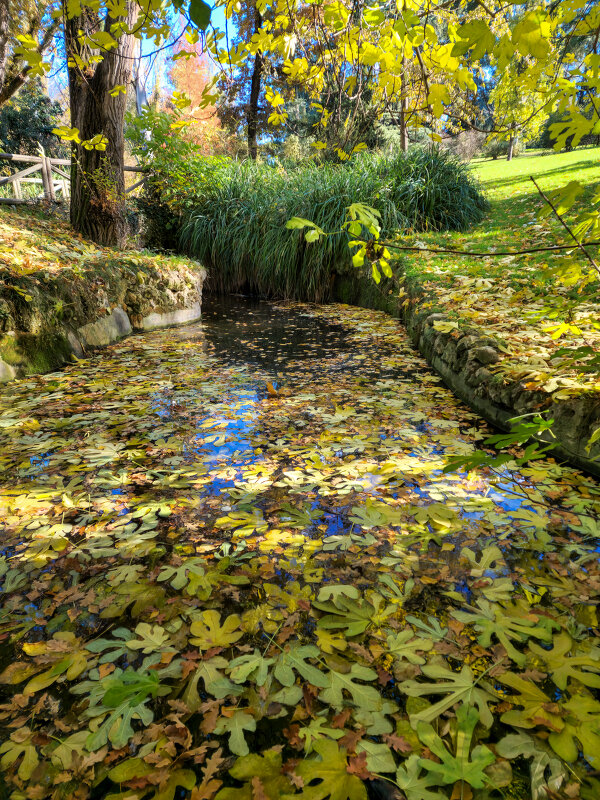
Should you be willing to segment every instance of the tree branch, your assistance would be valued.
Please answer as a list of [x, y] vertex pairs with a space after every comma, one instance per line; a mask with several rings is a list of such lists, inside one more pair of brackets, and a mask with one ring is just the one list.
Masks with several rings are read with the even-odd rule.
[[600, 277], [600, 268], [592, 256], [587, 250], [585, 246], [578, 239], [572, 230], [560, 214], [552, 202], [541, 189], [534, 178], [530, 175], [530, 180], [532, 181], [542, 198], [550, 207], [562, 225], [572, 238], [576, 244], [576, 245], [584, 254]]

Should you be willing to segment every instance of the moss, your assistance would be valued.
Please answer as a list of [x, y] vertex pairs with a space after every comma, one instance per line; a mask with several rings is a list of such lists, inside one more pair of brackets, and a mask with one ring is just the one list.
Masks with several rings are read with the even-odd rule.
[[17, 340], [19, 349], [23, 354], [24, 370], [25, 374], [32, 374], [50, 372], [59, 368], [71, 359], [71, 349], [67, 338], [62, 334], [55, 331], [43, 331], [39, 334], [18, 334]]
[[19, 351], [16, 337], [10, 334], [6, 334], [0, 343], [0, 359], [12, 366], [19, 366], [23, 361], [23, 356]]
[[401, 310], [398, 294], [398, 285], [394, 279], [383, 279], [379, 285], [375, 283], [371, 275], [364, 272], [355, 271], [353, 274], [347, 273], [336, 275], [333, 287], [333, 300], [365, 308], [384, 311], [395, 317], [399, 317]]

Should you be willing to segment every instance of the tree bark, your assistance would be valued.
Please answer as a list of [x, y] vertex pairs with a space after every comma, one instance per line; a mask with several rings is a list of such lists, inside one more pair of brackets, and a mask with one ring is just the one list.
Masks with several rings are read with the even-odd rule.
[[9, 52], [10, 30], [10, 13], [9, 0], [0, 0], [0, 92], [4, 85]]
[[126, 17], [112, 18], [108, 12], [103, 21], [97, 12], [85, 7], [82, 14], [69, 19], [65, 9], [65, 42], [70, 64], [68, 69], [71, 117], [71, 126], [79, 130], [79, 138], [83, 141], [102, 135], [106, 140], [106, 150], [87, 149], [80, 144], [73, 143], [71, 163], [71, 194], [70, 217], [72, 226], [79, 232], [100, 245], [123, 247], [127, 234], [124, 171], [124, 117], [126, 105], [126, 94], [121, 92], [113, 97], [110, 93], [117, 85], [127, 86], [131, 79], [134, 54], [135, 36], [123, 32], [116, 47], [103, 51], [101, 62], [89, 64], [95, 53], [86, 45], [81, 43], [81, 30], [89, 36], [101, 30], [109, 32], [115, 23], [124, 23], [130, 29], [135, 21], [137, 5], [133, 0], [125, 0]]
[[508, 148], [507, 161], [511, 161], [513, 157], [514, 149], [514, 143], [515, 139], [514, 130], [511, 129]]
[[[258, 110], [263, 68], [263, 58], [262, 54], [259, 50], [255, 56], [251, 82], [251, 86], [247, 117], [247, 139], [250, 158], [256, 161], [258, 154], [257, 138], [258, 126]], [[260, 30], [262, 23], [262, 17], [255, 4], [255, 34]]]

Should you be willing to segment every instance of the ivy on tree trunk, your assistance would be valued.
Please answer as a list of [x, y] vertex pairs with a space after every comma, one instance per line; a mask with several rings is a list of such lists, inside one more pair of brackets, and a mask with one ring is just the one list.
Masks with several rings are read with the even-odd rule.
[[[131, 80], [134, 55], [135, 37], [128, 33], [121, 33], [116, 46], [97, 54], [84, 39], [102, 31], [110, 32], [121, 25], [130, 30], [136, 18], [137, 6], [133, 0], [124, 0], [125, 16], [113, 17], [107, 11], [104, 18], [88, 7], [82, 9], [82, 13], [69, 19], [65, 12], [65, 39], [68, 61], [71, 125], [79, 130], [79, 138], [83, 142], [104, 136], [105, 149], [87, 148], [80, 143], [73, 143], [71, 173], [71, 200], [70, 213], [71, 223], [76, 230], [100, 245], [122, 246], [127, 233], [124, 174], [124, 117], [126, 106], [126, 93], [117, 87], [127, 87]], [[93, 55], [103, 56], [98, 63], [94, 63]]]

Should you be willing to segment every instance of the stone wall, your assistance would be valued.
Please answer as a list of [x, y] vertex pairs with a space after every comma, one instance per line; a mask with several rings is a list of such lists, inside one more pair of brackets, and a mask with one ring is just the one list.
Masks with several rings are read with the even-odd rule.
[[399, 297], [399, 286], [388, 280], [377, 287], [369, 276], [357, 274], [353, 276], [338, 276], [334, 285], [335, 299], [346, 303], [383, 310], [403, 320], [413, 342], [432, 368], [441, 376], [448, 387], [484, 419], [503, 430], [509, 430], [508, 420], [513, 417], [540, 411], [555, 421], [551, 431], [544, 438], [554, 445], [551, 455], [600, 477], [600, 441], [595, 443], [588, 452], [586, 448], [592, 434], [600, 425], [600, 394], [583, 394], [569, 399], [553, 400], [552, 395], [541, 390], [529, 391], [521, 381], [507, 380], [493, 372], [493, 367], [502, 357], [499, 342], [472, 327], [465, 327], [447, 332], [437, 331], [433, 323], [446, 320], [446, 315], [436, 307], [435, 299], [427, 295], [415, 280], [407, 282], [408, 293]]
[[107, 263], [55, 272], [36, 272], [17, 277], [8, 271], [0, 271], [0, 382], [24, 375], [55, 370], [75, 356], [82, 357], [90, 350], [110, 344], [136, 330], [146, 330], [193, 321], [200, 318], [203, 283], [206, 273], [200, 265], [185, 259], [173, 259], [156, 256], [156, 259], [114, 259]]

